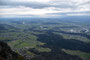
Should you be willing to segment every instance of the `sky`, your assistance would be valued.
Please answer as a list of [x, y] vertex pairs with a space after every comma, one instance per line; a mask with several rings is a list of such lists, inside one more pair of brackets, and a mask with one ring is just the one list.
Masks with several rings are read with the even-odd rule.
[[55, 17], [70, 16], [90, 16], [90, 0], [0, 0], [0, 17]]

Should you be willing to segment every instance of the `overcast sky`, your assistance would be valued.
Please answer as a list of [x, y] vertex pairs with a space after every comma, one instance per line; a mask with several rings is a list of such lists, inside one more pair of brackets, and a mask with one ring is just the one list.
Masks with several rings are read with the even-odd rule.
[[89, 16], [90, 14], [90, 0], [0, 0], [0, 17], [55, 17], [70, 16]]

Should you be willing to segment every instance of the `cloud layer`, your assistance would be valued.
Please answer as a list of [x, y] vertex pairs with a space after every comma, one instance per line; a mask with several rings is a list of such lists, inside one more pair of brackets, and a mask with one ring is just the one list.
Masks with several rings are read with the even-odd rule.
[[64, 16], [78, 16], [82, 15], [89, 16], [90, 14], [90, 0], [0, 0], [0, 17], [37, 17], [35, 16], [40, 17], [52, 17], [52, 16], [56, 17], [59, 16], [57, 17], [61, 16], [59, 17]]

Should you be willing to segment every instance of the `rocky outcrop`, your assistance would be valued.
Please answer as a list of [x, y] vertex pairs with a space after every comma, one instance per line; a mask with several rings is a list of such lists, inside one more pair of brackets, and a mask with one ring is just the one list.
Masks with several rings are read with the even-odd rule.
[[3, 42], [0, 41], [0, 60], [24, 60], [23, 57], [11, 50], [11, 49], [8, 45], [7, 43]]

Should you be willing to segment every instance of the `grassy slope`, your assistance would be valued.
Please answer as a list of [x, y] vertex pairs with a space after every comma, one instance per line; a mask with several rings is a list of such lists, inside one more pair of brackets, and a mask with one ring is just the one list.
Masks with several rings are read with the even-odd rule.
[[90, 53], [81, 52], [81, 51], [72, 50], [68, 50], [62, 49], [65, 53], [72, 55], [76, 55], [84, 59], [90, 60]]

